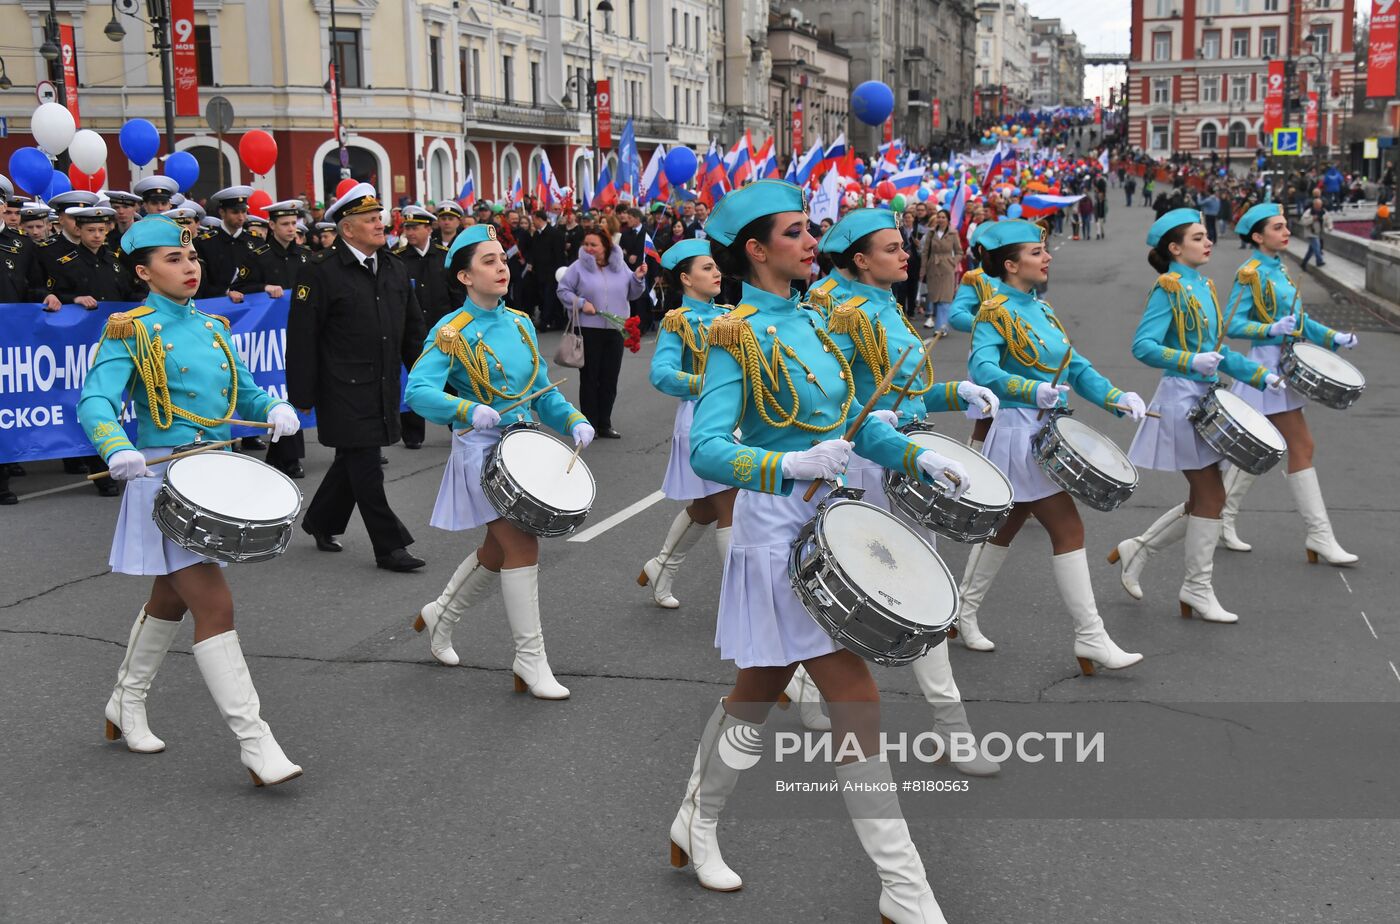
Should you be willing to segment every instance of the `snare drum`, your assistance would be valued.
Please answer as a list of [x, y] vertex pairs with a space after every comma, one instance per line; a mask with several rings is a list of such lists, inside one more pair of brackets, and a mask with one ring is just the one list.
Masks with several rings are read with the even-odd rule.
[[581, 459], [575, 460], [571, 471], [567, 471], [574, 450], [560, 440], [542, 431], [537, 423], [527, 422], [506, 427], [500, 440], [489, 452], [481, 472], [481, 490], [500, 515], [527, 533], [546, 538], [564, 536], [576, 530], [587, 516], [595, 499], [596, 485], [588, 467]]
[[292, 479], [277, 469], [251, 457], [224, 451], [208, 451], [172, 461], [167, 467], [153, 506], [152, 516], [161, 533], [180, 546], [205, 557], [227, 563], [255, 562], [274, 558], [286, 550], [303, 497]]
[[1304, 341], [1289, 341], [1281, 351], [1280, 372], [1291, 387], [1310, 399], [1331, 408], [1346, 409], [1357, 401], [1366, 387], [1365, 377], [1354, 365], [1326, 348]]
[[1287, 445], [1281, 434], [1266, 416], [1231, 391], [1216, 386], [1202, 396], [1187, 416], [1204, 442], [1240, 469], [1256, 476], [1264, 474], [1281, 460]]
[[886, 470], [883, 479], [884, 491], [892, 506], [907, 515], [920, 525], [956, 541], [974, 543], [983, 541], [994, 535], [1009, 515], [1014, 500], [1012, 485], [1002, 472], [982, 454], [958, 441], [934, 432], [925, 425], [917, 424], [903, 429], [910, 440], [921, 448], [934, 451], [961, 464], [969, 474], [972, 484], [961, 497], [954, 499], [942, 487], [894, 470]]
[[1136, 467], [1118, 446], [1099, 432], [1071, 417], [1067, 410], [1052, 411], [1051, 417], [1032, 440], [1032, 453], [1047, 478], [1093, 508], [1103, 511], [1111, 511], [1119, 507], [1131, 496], [1138, 484], [1139, 478]]
[[957, 617], [959, 596], [954, 577], [928, 543], [891, 513], [854, 499], [843, 489], [836, 490], [819, 506], [817, 515], [801, 528], [791, 547], [788, 565], [790, 582], [808, 613], [836, 642], [867, 659], [886, 665], [909, 664], [943, 641]]

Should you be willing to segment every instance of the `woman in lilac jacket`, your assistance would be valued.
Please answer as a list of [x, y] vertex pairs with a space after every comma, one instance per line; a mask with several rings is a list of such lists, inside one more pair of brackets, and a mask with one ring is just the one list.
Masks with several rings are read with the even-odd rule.
[[629, 301], [639, 297], [645, 288], [647, 266], [645, 260], [634, 272], [627, 270], [621, 249], [602, 231], [590, 229], [583, 236], [578, 257], [558, 283], [558, 296], [573, 322], [580, 327], [584, 345], [584, 364], [580, 372], [579, 407], [600, 437], [618, 439], [621, 435], [613, 428], [611, 418], [623, 353], [623, 334], [601, 315], [609, 314], [623, 320], [630, 315]]

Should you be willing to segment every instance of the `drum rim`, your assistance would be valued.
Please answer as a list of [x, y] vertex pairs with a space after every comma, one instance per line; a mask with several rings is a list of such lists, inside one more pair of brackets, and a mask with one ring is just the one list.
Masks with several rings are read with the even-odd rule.
[[[1358, 367], [1349, 360], [1339, 355], [1334, 351], [1320, 345], [1305, 341], [1297, 341], [1289, 344], [1289, 352], [1294, 357], [1296, 364], [1301, 365], [1310, 374], [1322, 379], [1327, 383], [1348, 392], [1365, 389], [1367, 383], [1365, 376]], [[1343, 365], [1354, 372], [1360, 383], [1346, 383], [1322, 370], [1308, 358], [1313, 352]]]
[[525, 433], [531, 433], [553, 441], [572, 453], [571, 447], [553, 434], [546, 432], [537, 423], [532, 426], [517, 425], [507, 429], [490, 449], [488, 458], [483, 466], [483, 477], [488, 468], [493, 467], [501, 472], [513, 488], [529, 497], [539, 505], [561, 510], [559, 515], [588, 514], [597, 498], [597, 482], [586, 462], [580, 456], [576, 461], [576, 467], [581, 466], [589, 481], [591, 492], [587, 505], [580, 508], [564, 509], [545, 504], [515, 478], [501, 458], [501, 448], [509, 438]]
[[[1006, 490], [1008, 501], [1004, 504], [987, 504], [970, 498], [965, 494], [955, 499], [945, 493], [935, 492], [939, 499], [955, 506], [961, 505], [988, 512], [1008, 509], [1016, 504], [1014, 487], [1008, 477], [986, 456], [969, 446], [945, 434], [940, 433], [930, 428], [908, 431], [906, 434], [913, 443], [915, 435], [928, 435], [960, 447], [975, 456], [1000, 479]], [[896, 481], [901, 479], [926, 484], [922, 479], [891, 469], [886, 469], [886, 481]]]
[[[1063, 446], [1077, 458], [1083, 461], [1086, 469], [1105, 480], [1134, 490], [1140, 482], [1141, 475], [1136, 465], [1127, 454], [1117, 444], [1095, 428], [1066, 414], [1059, 414], [1048, 421], [1046, 426], [1051, 427], [1059, 446]], [[1122, 461], [1126, 463], [1133, 476], [1132, 481], [1125, 481], [1103, 471], [1096, 466], [1065, 437], [1059, 428], [1059, 423], [1065, 420], [1073, 421], [1075, 425], [1084, 429], [1098, 437], [1108, 446], [1116, 452]]]
[[223, 451], [227, 456], [242, 460], [239, 464], [251, 463], [263, 467], [281, 479], [293, 492], [295, 504], [290, 514], [271, 519], [260, 519], [247, 517], [233, 518], [226, 514], [196, 503], [171, 482], [169, 472], [184, 462], [194, 460], [218, 450], [214, 450], [170, 461], [166, 466], [158, 492], [163, 491], [197, 512], [224, 522], [260, 525], [273, 525], [294, 522], [299, 515], [304, 503], [304, 496], [294, 480], [274, 466], [239, 453]]
[[[1270, 452], [1279, 453], [1285, 452], [1287, 448], [1286, 441], [1276, 426], [1268, 419], [1268, 415], [1256, 408], [1242, 397], [1227, 389], [1217, 388], [1210, 393], [1211, 398], [1224, 416], [1243, 430], [1244, 434], [1254, 440]], [[1233, 403], [1257, 416], [1258, 420], [1266, 424], [1276, 438], [1276, 442], [1265, 439], [1250, 428], [1236, 415]], [[1227, 399], [1220, 396], [1229, 396]]]

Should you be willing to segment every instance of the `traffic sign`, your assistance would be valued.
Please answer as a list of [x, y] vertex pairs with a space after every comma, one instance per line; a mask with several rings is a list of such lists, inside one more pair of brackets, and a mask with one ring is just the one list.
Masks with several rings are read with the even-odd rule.
[[228, 133], [233, 126], [234, 112], [232, 104], [226, 97], [219, 95], [211, 98], [206, 105], [205, 114], [206, 121], [212, 131], [218, 134]]
[[1303, 129], [1296, 127], [1276, 128], [1272, 134], [1272, 153], [1276, 156], [1301, 156], [1303, 144]]
[[36, 85], [35, 93], [37, 101], [41, 104], [52, 102], [56, 102], [58, 97], [56, 85], [52, 81], [46, 80], [41, 80]]

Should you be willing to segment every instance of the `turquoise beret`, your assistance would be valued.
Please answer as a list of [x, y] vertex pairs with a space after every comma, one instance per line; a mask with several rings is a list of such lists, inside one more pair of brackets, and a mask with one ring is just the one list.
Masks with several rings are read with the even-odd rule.
[[156, 247], [180, 247], [189, 245], [193, 240], [190, 230], [162, 214], [152, 214], [134, 222], [122, 236], [121, 247], [123, 252], [129, 254], [145, 248]]
[[708, 239], [685, 239], [674, 244], [664, 252], [661, 258], [661, 266], [667, 270], [674, 270], [678, 264], [690, 258], [711, 254], [710, 243]]
[[462, 230], [455, 236], [447, 254], [446, 262], [449, 267], [453, 258], [457, 252], [466, 247], [484, 242], [497, 240], [497, 229], [492, 223], [481, 223]]
[[1283, 213], [1281, 204], [1275, 203], [1260, 203], [1247, 210], [1236, 224], [1239, 233], [1246, 234], [1250, 233], [1256, 224], [1266, 219], [1281, 216]]
[[1010, 219], [995, 222], [979, 235], [979, 243], [987, 250], [994, 250], [1008, 245], [1024, 243], [1030, 244], [1041, 243], [1044, 237], [1043, 229], [1035, 223], [1021, 219]]
[[862, 208], [850, 212], [827, 231], [819, 241], [819, 251], [823, 253], [843, 253], [850, 249], [858, 240], [873, 232], [886, 229], [897, 230], [898, 226], [894, 212], [888, 209]]
[[770, 215], [791, 211], [806, 212], [806, 196], [801, 188], [783, 180], [763, 179], [725, 194], [714, 207], [704, 227], [707, 237], [729, 247], [746, 226], [757, 219]]
[[969, 234], [968, 243], [969, 247], [979, 244], [986, 231], [993, 227], [995, 223], [992, 219], [987, 221], [979, 222], [970, 235]]
[[1145, 241], [1151, 247], [1156, 247], [1164, 235], [1176, 227], [1196, 223], [1204, 223], [1202, 215], [1197, 209], [1179, 208], [1166, 212], [1151, 225]]

